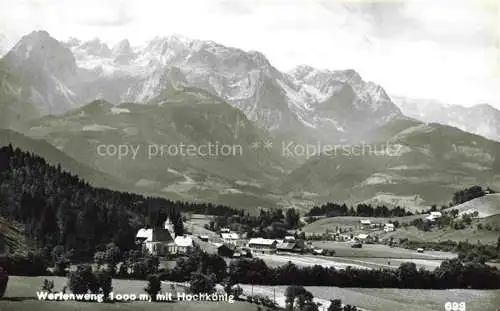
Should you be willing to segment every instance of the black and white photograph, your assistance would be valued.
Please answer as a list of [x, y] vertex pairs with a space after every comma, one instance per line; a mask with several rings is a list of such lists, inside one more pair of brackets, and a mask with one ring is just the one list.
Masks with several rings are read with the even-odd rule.
[[0, 311], [500, 311], [500, 0], [0, 0], [0, 253]]

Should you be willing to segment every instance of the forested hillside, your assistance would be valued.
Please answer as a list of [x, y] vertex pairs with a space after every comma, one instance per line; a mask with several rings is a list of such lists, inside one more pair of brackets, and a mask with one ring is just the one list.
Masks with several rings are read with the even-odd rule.
[[99, 246], [113, 241], [123, 250], [131, 249], [134, 245], [135, 231], [145, 225], [158, 226], [169, 215], [173, 221], [179, 234], [183, 231], [181, 212], [202, 212], [210, 214], [225, 215], [238, 213], [229, 207], [206, 204], [189, 204], [181, 202], [174, 202], [158, 198], [144, 197], [139, 195], [91, 187], [88, 183], [58, 167], [48, 165], [44, 159], [36, 155], [24, 152], [9, 145], [0, 149], [0, 215], [10, 221], [16, 221], [25, 225], [26, 240], [30, 249], [43, 251], [48, 253], [56, 246], [61, 245], [67, 250], [74, 249], [74, 260], [85, 260], [91, 257]]

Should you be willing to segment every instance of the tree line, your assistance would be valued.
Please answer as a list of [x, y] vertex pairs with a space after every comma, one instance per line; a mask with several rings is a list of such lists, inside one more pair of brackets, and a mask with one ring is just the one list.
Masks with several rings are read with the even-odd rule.
[[188, 281], [193, 273], [201, 273], [207, 275], [212, 275], [217, 282], [227, 282], [231, 284], [286, 285], [374, 288], [398, 288], [431, 289], [467, 288], [480, 289], [500, 289], [500, 272], [496, 267], [492, 267], [478, 261], [464, 262], [463, 259], [457, 258], [443, 261], [440, 266], [433, 271], [418, 269], [414, 263], [410, 262], [401, 264], [398, 269], [357, 269], [349, 267], [345, 269], [337, 269], [333, 267], [324, 267], [319, 265], [303, 267], [297, 266], [291, 262], [277, 267], [270, 267], [261, 259], [257, 258], [232, 260], [229, 265], [220, 257], [214, 254], [209, 254], [198, 250], [188, 257], [179, 259], [173, 269], [162, 271], [162, 279], [183, 282]]
[[454, 206], [457, 205], [461, 204], [479, 197], [485, 196], [486, 194], [490, 194], [495, 193], [495, 191], [488, 187], [484, 189], [480, 186], [476, 185], [456, 192], [453, 195], [452, 201], [450, 205]]
[[[370, 204], [366, 204], [362, 203], [355, 206], [348, 206], [344, 203], [328, 202], [319, 206], [314, 206], [305, 216], [315, 217], [324, 216], [329, 217], [348, 216], [371, 217], [401, 217], [414, 215], [414, 213], [408, 211], [403, 207], [397, 206], [393, 208], [390, 208], [385, 205], [380, 205], [374, 206]], [[465, 189], [454, 192], [451, 201], [447, 206], [443, 204], [442, 209], [460, 204], [485, 195], [495, 193], [495, 191], [488, 187], [484, 188], [480, 186], [476, 185]], [[433, 205], [430, 209], [421, 211], [422, 214], [426, 214], [438, 210], [436, 205]]]
[[[292, 285], [287, 287], [285, 291], [285, 302], [286, 306], [284, 310], [289, 311], [297, 310], [302, 311], [318, 311], [319, 307], [317, 303], [314, 302], [314, 298], [313, 294], [306, 290], [303, 286]], [[358, 311], [357, 307], [347, 304], [343, 306], [341, 299], [331, 299], [327, 311]]]
[[353, 206], [348, 207], [345, 203], [340, 204], [338, 203], [329, 202], [320, 206], [314, 206], [305, 216], [317, 217], [320, 216], [332, 217], [345, 216], [374, 217], [397, 217], [410, 216], [414, 214], [402, 207], [398, 206], [391, 209], [385, 205], [380, 205], [374, 206], [370, 204], [357, 204], [355, 207]]
[[415, 264], [411, 262], [401, 264], [397, 270], [387, 269], [372, 270], [362, 269], [355, 269], [350, 267], [340, 270], [330, 267], [326, 268], [318, 265], [305, 267], [299, 267], [290, 262], [285, 265], [274, 268], [268, 267], [262, 259], [252, 258], [254, 259], [241, 259], [230, 263], [229, 270], [229, 277], [238, 283], [268, 285], [282, 285], [325, 286], [371, 288], [398, 288], [431, 289], [468, 288], [479, 289], [500, 289], [500, 273], [496, 267], [491, 267], [482, 263], [476, 262], [465, 263], [458, 259], [444, 260], [440, 266], [433, 271], [422, 269], [417, 269]]

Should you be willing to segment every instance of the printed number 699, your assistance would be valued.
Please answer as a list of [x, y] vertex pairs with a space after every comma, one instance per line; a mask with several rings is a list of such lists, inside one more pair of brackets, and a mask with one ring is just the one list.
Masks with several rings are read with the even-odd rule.
[[445, 310], [448, 311], [466, 311], [466, 303], [464, 302], [446, 302], [445, 305]]

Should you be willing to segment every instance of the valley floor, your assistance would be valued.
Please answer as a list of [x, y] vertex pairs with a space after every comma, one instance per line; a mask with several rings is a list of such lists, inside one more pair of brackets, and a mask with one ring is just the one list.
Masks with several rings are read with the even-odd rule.
[[287, 255], [267, 254], [258, 254], [254, 256], [263, 259], [269, 267], [275, 267], [283, 265], [290, 261], [294, 264], [300, 267], [309, 266], [320, 265], [324, 267], [334, 267], [337, 269], [344, 269], [349, 266], [358, 269], [375, 269], [386, 268], [397, 269], [402, 263], [411, 261], [411, 262], [415, 263], [418, 269], [422, 267], [428, 270], [433, 270], [441, 264], [442, 260], [438, 259], [422, 259], [400, 258], [367, 257], [354, 258], [346, 257], [331, 257], [325, 256], [297, 255], [291, 254]]
[[[458, 255], [449, 252], [427, 251], [424, 253], [418, 253], [414, 250], [407, 249], [378, 244], [364, 244], [362, 248], [351, 248], [351, 244], [346, 242], [328, 241], [311, 241], [313, 247], [331, 250], [335, 250], [335, 257], [323, 256], [317, 256], [310, 254], [299, 255], [297, 254], [261, 254], [255, 253], [254, 256], [263, 259], [268, 266], [274, 267], [283, 265], [291, 261], [298, 266], [308, 266], [321, 265], [325, 267], [334, 267], [338, 269], [344, 269], [348, 266], [355, 268], [367, 269], [390, 268], [398, 268], [401, 263], [410, 261], [415, 263], [419, 269], [421, 267], [431, 270], [433, 270], [440, 265], [443, 260], [454, 258]], [[216, 253], [217, 251], [212, 242], [217, 242], [221, 243], [222, 239], [214, 232], [204, 229], [203, 225], [208, 223], [207, 217], [203, 219], [195, 219], [188, 223], [188, 227], [196, 234], [205, 235], [210, 238], [210, 242], [203, 242], [195, 237], [196, 243], [209, 253]], [[311, 224], [312, 225], [322, 221], [327, 223], [329, 229], [336, 228], [330, 222], [335, 221], [348, 226], [355, 226], [359, 224], [360, 217], [337, 217], [317, 221]], [[417, 216], [409, 216], [404, 218], [412, 219]], [[306, 226], [303, 231], [308, 232]]]

